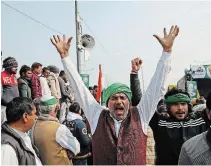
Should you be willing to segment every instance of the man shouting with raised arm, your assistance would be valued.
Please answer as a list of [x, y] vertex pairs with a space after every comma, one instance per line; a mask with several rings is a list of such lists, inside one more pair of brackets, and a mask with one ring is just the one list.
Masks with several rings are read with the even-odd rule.
[[[61, 57], [65, 72], [75, 92], [75, 97], [81, 106], [90, 125], [92, 134], [93, 159], [94, 165], [146, 165], [146, 151], [147, 129], [149, 122], [155, 111], [157, 104], [161, 97], [165, 92], [165, 82], [170, 69], [170, 55], [175, 38], [179, 32], [179, 28], [176, 26], [172, 26], [168, 35], [164, 27], [164, 36], [162, 39], [156, 35], [155, 36], [163, 47], [163, 53], [157, 65], [156, 71], [142, 99], [136, 107], [130, 107], [131, 99], [131, 91], [125, 84], [119, 83], [115, 83], [111, 85], [105, 90], [104, 97], [108, 110], [105, 110], [94, 98], [84, 84], [68, 54], [72, 37], [70, 37], [67, 42], [64, 35], [62, 40], [59, 36], [54, 36], [51, 40], [52, 44], [56, 47]], [[141, 65], [141, 59], [136, 58], [132, 64], [132, 69], [139, 69]]]

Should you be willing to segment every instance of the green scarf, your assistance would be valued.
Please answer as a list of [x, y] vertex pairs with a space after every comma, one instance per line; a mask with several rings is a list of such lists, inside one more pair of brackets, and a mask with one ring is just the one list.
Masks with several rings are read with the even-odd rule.
[[114, 83], [111, 85], [104, 91], [103, 96], [103, 101], [107, 106], [107, 103], [110, 97], [115, 94], [119, 93], [123, 93], [127, 96], [129, 101], [131, 101], [131, 92], [130, 88], [126, 85], [121, 83]]
[[164, 100], [167, 105], [175, 103], [183, 102], [188, 103], [190, 103], [191, 100], [189, 96], [185, 94], [181, 93], [176, 94], [171, 96], [169, 96]]

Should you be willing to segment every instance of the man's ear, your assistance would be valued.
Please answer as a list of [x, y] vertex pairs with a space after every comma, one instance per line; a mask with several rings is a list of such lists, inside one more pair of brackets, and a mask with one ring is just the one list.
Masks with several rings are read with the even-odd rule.
[[26, 123], [28, 122], [28, 116], [25, 112], [22, 117], [25, 124]]

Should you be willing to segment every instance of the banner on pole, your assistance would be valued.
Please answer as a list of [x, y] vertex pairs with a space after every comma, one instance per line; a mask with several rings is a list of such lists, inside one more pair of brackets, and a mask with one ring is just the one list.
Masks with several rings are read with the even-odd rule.
[[195, 78], [211, 78], [211, 65], [194, 65], [192, 66], [191, 67], [192, 73], [192, 77]]
[[86, 87], [89, 88], [89, 75], [87, 74], [80, 74], [81, 77]]

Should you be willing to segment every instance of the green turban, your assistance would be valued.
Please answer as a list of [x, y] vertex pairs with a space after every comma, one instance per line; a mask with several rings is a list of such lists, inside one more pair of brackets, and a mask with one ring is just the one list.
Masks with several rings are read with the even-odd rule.
[[190, 103], [191, 100], [189, 96], [185, 94], [181, 93], [177, 93], [179, 94], [174, 94], [176, 95], [169, 96], [164, 100], [167, 105], [174, 104], [172, 103], [177, 103], [181, 102]]
[[110, 97], [115, 94], [119, 93], [123, 93], [127, 96], [129, 101], [131, 101], [131, 92], [130, 88], [126, 85], [121, 83], [114, 83], [111, 85], [104, 91], [103, 96], [103, 101], [107, 106], [107, 103]]

